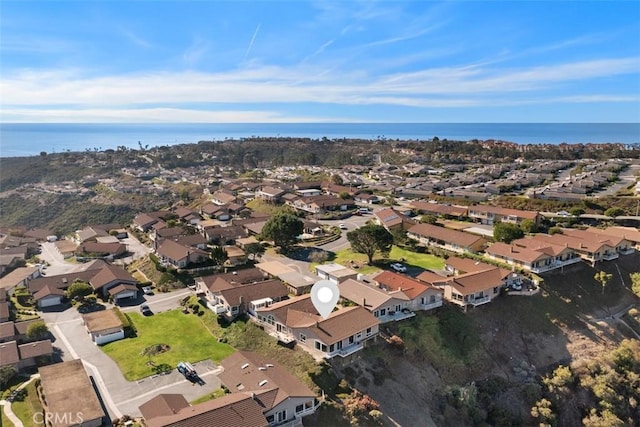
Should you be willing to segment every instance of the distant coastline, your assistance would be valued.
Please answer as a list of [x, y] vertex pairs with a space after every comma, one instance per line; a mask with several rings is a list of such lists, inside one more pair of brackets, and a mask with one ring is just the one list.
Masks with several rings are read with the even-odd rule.
[[52, 123], [0, 123], [0, 157], [13, 157], [37, 155], [41, 152], [51, 153], [55, 152], [115, 149], [120, 146], [136, 149], [140, 145], [150, 147], [190, 143], [202, 141], [249, 138], [253, 136], [268, 137], [298, 137], [316, 139], [327, 138], [331, 139], [352, 138], [356, 139], [429, 140], [434, 137], [444, 139], [465, 141], [474, 139], [507, 141], [519, 144], [602, 143], [640, 144], [640, 123], [218, 123], [214, 124], [156, 123], [125, 124], [119, 123], [72, 124]]

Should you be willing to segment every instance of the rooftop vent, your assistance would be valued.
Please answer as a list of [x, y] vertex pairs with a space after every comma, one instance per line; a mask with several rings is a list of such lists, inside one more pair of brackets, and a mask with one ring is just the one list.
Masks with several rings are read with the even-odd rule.
[[257, 384], [261, 387], [265, 385], [265, 383], [266, 385], [268, 381], [267, 380], [263, 380], [261, 381]]
[[249, 363], [246, 363], [242, 365], [241, 368], [241, 369], [245, 369], [249, 367]]
[[265, 364], [266, 367], [274, 367], [274, 365], [269, 363]]
[[265, 367], [259, 367], [258, 369], [261, 371], [265, 371], [268, 369]]

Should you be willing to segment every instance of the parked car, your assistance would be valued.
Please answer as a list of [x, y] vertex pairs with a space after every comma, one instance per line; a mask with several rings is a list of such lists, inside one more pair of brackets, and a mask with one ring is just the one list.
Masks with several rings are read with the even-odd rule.
[[153, 313], [150, 308], [147, 304], [143, 304], [140, 306], [140, 310], [143, 315], [148, 316], [152, 315]]
[[154, 292], [150, 286], [145, 286], [141, 288], [143, 289], [142, 290], [145, 295], [153, 295]]
[[407, 270], [406, 266], [400, 263], [393, 263], [389, 265], [391, 268], [398, 272], [406, 272]]
[[340, 229], [343, 230], [347, 230], [347, 226], [344, 223], [340, 223], [339, 226]]
[[177, 368], [178, 371], [191, 381], [195, 381], [198, 379], [198, 375], [194, 367], [188, 362], [186, 362], [182, 361], [178, 363]]

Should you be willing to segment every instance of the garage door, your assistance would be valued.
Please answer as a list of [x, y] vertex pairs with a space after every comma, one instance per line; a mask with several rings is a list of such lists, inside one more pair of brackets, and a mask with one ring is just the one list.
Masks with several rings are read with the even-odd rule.
[[49, 296], [51, 297], [46, 297], [40, 300], [38, 305], [42, 308], [49, 307], [61, 304], [61, 297], [59, 296]]

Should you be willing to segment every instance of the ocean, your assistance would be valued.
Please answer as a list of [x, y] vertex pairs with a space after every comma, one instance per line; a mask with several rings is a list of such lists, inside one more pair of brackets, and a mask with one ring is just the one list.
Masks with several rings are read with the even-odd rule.
[[640, 143], [640, 123], [414, 123], [280, 123], [186, 124], [182, 123], [140, 124], [112, 124], [108, 123], [90, 124], [0, 123], [0, 157], [13, 157], [39, 155], [42, 151], [49, 153], [55, 152], [115, 149], [119, 146], [139, 149], [139, 145], [151, 147], [212, 140], [238, 139], [254, 136], [328, 138], [345, 138], [425, 140], [435, 137], [452, 140], [493, 139], [523, 144], [552, 143]]

